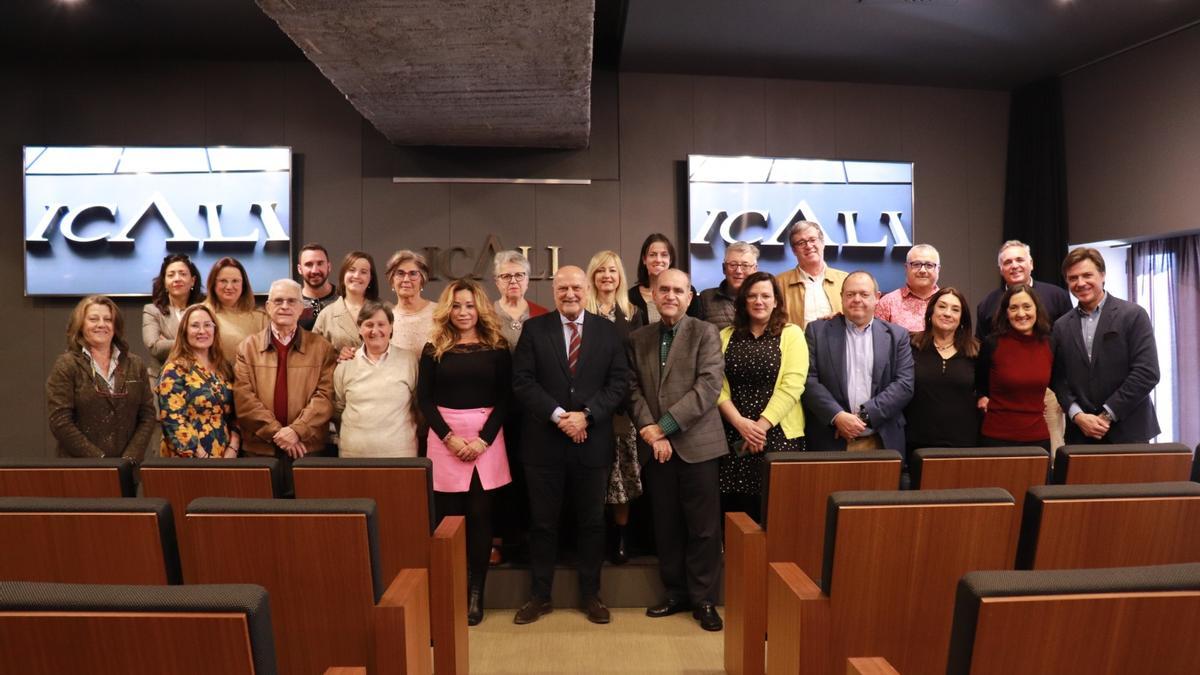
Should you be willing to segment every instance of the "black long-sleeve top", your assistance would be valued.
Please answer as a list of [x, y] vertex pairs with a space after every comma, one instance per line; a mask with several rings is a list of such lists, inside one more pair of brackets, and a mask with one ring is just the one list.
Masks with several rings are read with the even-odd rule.
[[493, 443], [507, 415], [511, 397], [512, 359], [508, 349], [488, 349], [479, 345], [457, 346], [443, 354], [440, 361], [434, 359], [431, 345], [426, 345], [420, 360], [417, 387], [418, 404], [427, 422], [439, 437], [445, 437], [451, 430], [442, 417], [437, 408], [465, 409], [490, 407], [492, 410], [479, 434], [481, 439], [489, 445]]
[[905, 411], [907, 440], [910, 447], [972, 447], [978, 445], [979, 417], [976, 392], [976, 360], [958, 351], [949, 360], [943, 360], [934, 347], [930, 345], [923, 350], [913, 349], [915, 380], [913, 397]]

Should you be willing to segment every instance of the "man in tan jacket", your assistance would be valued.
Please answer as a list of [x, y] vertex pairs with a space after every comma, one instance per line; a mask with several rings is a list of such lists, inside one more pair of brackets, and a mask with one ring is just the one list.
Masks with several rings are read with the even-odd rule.
[[297, 326], [303, 310], [300, 284], [287, 278], [271, 284], [266, 307], [270, 324], [266, 330], [250, 336], [239, 346], [235, 368], [235, 404], [245, 452], [252, 455], [280, 457], [288, 466], [292, 460], [306, 455], [324, 453], [333, 409], [332, 377], [336, 361], [336, 352], [326, 339]]
[[[826, 266], [824, 258], [826, 243], [825, 234], [820, 224], [809, 221], [797, 221], [788, 230], [789, 243], [798, 263], [796, 268], [778, 275], [778, 280], [783, 291], [790, 322], [803, 328], [815, 319], [829, 318], [841, 312], [841, 297], [842, 285], [848, 273]], [[809, 293], [818, 287], [824, 293]]]

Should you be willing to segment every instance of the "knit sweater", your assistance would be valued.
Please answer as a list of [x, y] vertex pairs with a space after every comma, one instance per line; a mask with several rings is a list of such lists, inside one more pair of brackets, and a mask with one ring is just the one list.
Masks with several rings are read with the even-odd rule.
[[339, 436], [339, 455], [345, 457], [415, 457], [417, 453], [416, 423], [412, 411], [417, 378], [417, 358], [416, 353], [391, 345], [385, 359], [375, 364], [368, 361], [361, 346], [352, 359], [339, 363], [334, 373], [335, 416], [340, 416]]

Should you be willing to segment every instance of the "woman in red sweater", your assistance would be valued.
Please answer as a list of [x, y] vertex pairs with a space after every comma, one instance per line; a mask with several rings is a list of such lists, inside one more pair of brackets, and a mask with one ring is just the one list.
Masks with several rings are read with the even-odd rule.
[[1022, 285], [1008, 289], [1002, 298], [993, 325], [996, 331], [983, 342], [977, 363], [978, 408], [983, 412], [981, 446], [1040, 446], [1050, 451], [1049, 431], [1043, 414], [1045, 393], [1050, 382], [1053, 357], [1051, 349], [1049, 318], [1037, 297], [1027, 286]]

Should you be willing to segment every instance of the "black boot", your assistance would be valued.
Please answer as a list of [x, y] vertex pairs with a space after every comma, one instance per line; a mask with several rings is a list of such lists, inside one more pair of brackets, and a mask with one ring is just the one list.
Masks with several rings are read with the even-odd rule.
[[614, 535], [614, 544], [611, 558], [611, 562], [616, 565], [623, 565], [629, 561], [626, 538], [626, 526], [620, 525], [616, 525]]
[[469, 580], [468, 593], [467, 621], [469, 626], [473, 626], [477, 625], [482, 621], [483, 615], [483, 603], [485, 575], [472, 575]]

